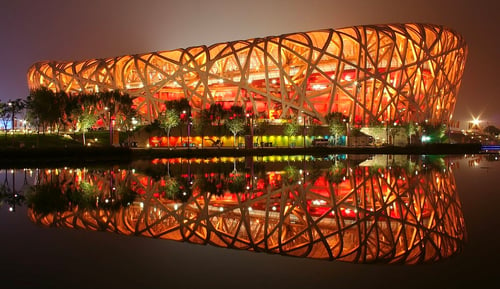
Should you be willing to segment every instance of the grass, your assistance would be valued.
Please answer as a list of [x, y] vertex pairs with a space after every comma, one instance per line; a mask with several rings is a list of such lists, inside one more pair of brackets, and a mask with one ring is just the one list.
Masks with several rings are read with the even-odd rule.
[[[25, 134], [21, 133], [9, 134], [0, 133], [0, 148], [60, 148], [83, 147], [83, 142], [82, 133], [64, 134]], [[89, 142], [93, 146], [97, 146], [102, 147], [109, 146], [109, 131], [92, 131], [85, 134], [87, 145]], [[120, 133], [120, 140], [122, 141], [126, 139], [125, 133]]]
[[70, 137], [65, 137], [61, 135], [47, 134], [22, 134], [6, 134], [0, 135], [0, 148], [50, 148], [73, 147], [81, 147], [83, 144], [75, 140]]

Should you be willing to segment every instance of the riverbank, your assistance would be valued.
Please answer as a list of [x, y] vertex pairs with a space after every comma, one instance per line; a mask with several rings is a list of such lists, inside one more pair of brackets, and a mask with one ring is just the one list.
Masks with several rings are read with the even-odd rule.
[[482, 152], [480, 144], [429, 144], [400, 147], [391, 146], [377, 147], [297, 147], [293, 148], [283, 147], [270, 147], [249, 149], [228, 147], [216, 148], [212, 147], [203, 149], [199, 148], [135, 148], [109, 147], [69, 147], [37, 148], [6, 148], [0, 149], [0, 167], [30, 167], [42, 165], [74, 165], [111, 164], [128, 163], [134, 160], [162, 158], [174, 158], [178, 157], [189, 158], [204, 158], [230, 156], [240, 157], [245, 156], [288, 155], [319, 155], [342, 154], [388, 154], [423, 155], [477, 154]]

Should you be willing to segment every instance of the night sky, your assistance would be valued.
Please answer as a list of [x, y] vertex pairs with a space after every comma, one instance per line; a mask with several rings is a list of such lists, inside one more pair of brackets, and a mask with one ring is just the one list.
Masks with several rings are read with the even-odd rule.
[[483, 125], [492, 124], [500, 127], [500, 88], [497, 69], [500, 65], [500, 19], [495, 1], [487, 0], [423, 0], [415, 1], [395, 0], [359, 1], [315, 0], [258, 0], [246, 1], [224, 0], [145, 0], [141, 1], [119, 0], [71, 0], [17, 0], [0, 2], [0, 100], [5, 101], [11, 99], [24, 98], [29, 94], [26, 78], [26, 71], [32, 63], [44, 60], [78, 60], [109, 57], [174, 49], [237, 40], [329, 28], [340, 28], [356, 25], [419, 22], [445, 25], [462, 34], [469, 45], [469, 52], [466, 68], [453, 119], [460, 120], [462, 129], [473, 116], [483, 119]]

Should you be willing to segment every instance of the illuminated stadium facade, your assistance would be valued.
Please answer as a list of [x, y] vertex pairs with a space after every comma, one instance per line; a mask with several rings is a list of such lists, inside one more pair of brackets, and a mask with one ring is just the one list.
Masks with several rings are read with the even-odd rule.
[[154, 120], [165, 108], [165, 101], [188, 98], [194, 115], [218, 102], [227, 108], [233, 105], [245, 106], [246, 111], [263, 118], [272, 119], [296, 118], [303, 115], [309, 119], [316, 119], [324, 123], [327, 114], [338, 112], [348, 116], [350, 124], [361, 127], [379, 123], [392, 122], [404, 123], [429, 121], [433, 123], [448, 123], [452, 117], [467, 55], [467, 45], [460, 35], [445, 27], [426, 24], [397, 24], [357, 26], [334, 30], [328, 29], [302, 33], [296, 33], [166, 51], [91, 60], [68, 62], [47, 61], [33, 64], [28, 71], [28, 79], [30, 90], [44, 86], [52, 90], [72, 93], [120, 90], [135, 97], [135, 105], [146, 122]]

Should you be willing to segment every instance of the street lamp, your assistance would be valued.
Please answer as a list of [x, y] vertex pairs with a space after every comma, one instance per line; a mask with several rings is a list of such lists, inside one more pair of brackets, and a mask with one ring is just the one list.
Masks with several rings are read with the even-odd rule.
[[471, 123], [471, 126], [468, 128], [472, 130], [475, 129], [479, 130], [479, 124], [481, 123], [481, 119], [480, 121], [479, 117], [473, 117], [473, 118], [470, 123]]
[[109, 124], [109, 136], [110, 144], [112, 147], [113, 143], [113, 128], [112, 124], [111, 113], [110, 109], [107, 106], [103, 109], [108, 112]]
[[306, 148], [306, 124], [305, 115], [304, 111], [301, 111], [303, 120], [303, 147]]
[[8, 105], [11, 111], [11, 123], [12, 133], [14, 130], [14, 112], [13, 105], [11, 101], [10, 102], [9, 100]]
[[250, 131], [250, 140], [246, 140], [246, 141], [250, 148], [253, 148], [254, 143], [253, 138], [254, 134], [253, 125], [253, 114], [251, 113], [246, 113], [247, 124], [248, 124]]

